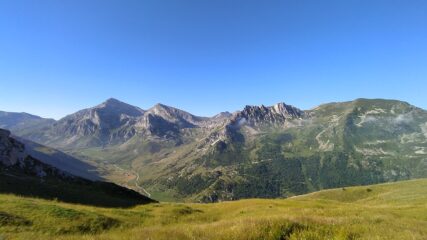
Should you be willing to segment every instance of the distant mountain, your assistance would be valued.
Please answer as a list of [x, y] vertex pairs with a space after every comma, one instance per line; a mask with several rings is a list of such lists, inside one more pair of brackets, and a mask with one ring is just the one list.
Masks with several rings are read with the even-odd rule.
[[152, 202], [152, 200], [133, 191], [116, 185], [115, 184], [88, 180], [58, 169], [40, 161], [28, 153], [24, 144], [11, 137], [9, 131], [0, 129], [0, 193], [12, 193], [21, 195], [53, 199], [58, 199], [62, 201], [95, 205], [102, 206], [119, 206], [123, 207]]
[[146, 111], [111, 98], [97, 106], [79, 111], [50, 124], [48, 127], [40, 128], [33, 128], [33, 131], [23, 133], [15, 129], [14, 133], [21, 137], [53, 147], [67, 150], [80, 148], [97, 147], [104, 147], [124, 143], [136, 135], [148, 137], [173, 138], [180, 138], [179, 133], [181, 129], [192, 128], [210, 124], [211, 123], [209, 118], [198, 117], [181, 110], [161, 104], [158, 104]]
[[211, 118], [199, 117], [175, 108], [159, 104], [145, 111], [116, 100], [111, 99], [102, 104], [70, 115], [50, 125], [47, 130], [36, 129], [19, 136], [60, 150], [91, 163], [102, 169], [102, 176], [112, 181], [164, 200], [187, 200], [208, 202], [253, 197], [285, 197], [326, 188], [375, 183], [421, 177], [427, 177], [427, 111], [401, 101], [377, 99], [359, 99], [347, 102], [325, 104], [310, 110], [302, 110], [282, 102], [272, 106], [249, 106], [233, 113], [221, 113]]
[[8, 112], [0, 111], [0, 128], [8, 129], [20, 135], [32, 134], [36, 129], [42, 129], [51, 125], [56, 121], [52, 119], [48, 119], [26, 113], [22, 113]]
[[135, 125], [135, 133], [141, 136], [151, 137], [172, 138], [178, 139], [180, 134], [181, 129], [193, 128], [197, 127], [204, 122], [206, 118], [197, 117], [186, 112], [178, 109], [161, 104], [156, 104], [155, 106], [147, 110], [144, 115], [139, 118], [138, 119]]
[[232, 113], [228, 112], [222, 112], [212, 117], [212, 119], [226, 119], [231, 117], [232, 115]]
[[111, 98], [97, 106], [79, 111], [73, 114], [67, 116], [52, 124], [50, 128], [45, 130], [35, 132], [31, 134], [24, 134], [20, 135], [35, 141], [49, 145], [64, 148], [76, 148], [94, 146], [102, 146], [123, 141], [131, 137], [135, 133], [128, 126], [134, 124], [135, 118], [143, 115], [144, 111], [141, 109], [127, 104]]
[[162, 118], [167, 121], [176, 125], [181, 128], [187, 128], [197, 126], [208, 119], [209, 118], [198, 117], [191, 114], [182, 110], [177, 109], [172, 107], [161, 104], [156, 104], [156, 105], [148, 110], [147, 113], [148, 114], [154, 115]]

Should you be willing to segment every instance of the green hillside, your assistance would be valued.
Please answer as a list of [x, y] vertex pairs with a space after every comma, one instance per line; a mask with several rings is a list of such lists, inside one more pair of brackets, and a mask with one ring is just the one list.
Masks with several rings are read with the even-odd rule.
[[[263, 122], [258, 125], [245, 124], [234, 128], [230, 128], [225, 138], [208, 147], [206, 151], [194, 151], [194, 147], [184, 147], [165, 156], [150, 156], [150, 161], [141, 161], [142, 157], [134, 160], [131, 168], [139, 170], [143, 186], [157, 198], [163, 200], [155, 194], [166, 188], [177, 198], [207, 202], [247, 198], [263, 198], [286, 197], [330, 188], [381, 183], [385, 182], [427, 177], [427, 133], [426, 129], [427, 112], [402, 101], [375, 99], [358, 99], [354, 101], [326, 104], [305, 112], [304, 117], [288, 119], [285, 124], [275, 125]], [[253, 106], [253, 115], [262, 117], [262, 109]], [[251, 115], [244, 115], [245, 119], [255, 118]]]
[[333, 189], [287, 199], [267, 200], [256, 199], [210, 204], [189, 204], [165, 203], [144, 205], [126, 209], [116, 208], [101, 208], [7, 195], [0, 195], [0, 236], [4, 239], [225, 239], [345, 239], [427, 239], [427, 179], [414, 180], [368, 186]]

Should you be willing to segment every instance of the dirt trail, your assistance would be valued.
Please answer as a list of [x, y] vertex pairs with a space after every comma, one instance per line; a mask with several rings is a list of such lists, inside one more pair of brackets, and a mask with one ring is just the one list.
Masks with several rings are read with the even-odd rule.
[[146, 189], [139, 185], [139, 180], [140, 176], [138, 172], [131, 170], [132, 171], [128, 171], [120, 167], [115, 164], [114, 165], [115, 167], [121, 171], [125, 172], [134, 176], [135, 176], [135, 187], [145, 193], [146, 196], [151, 197], [151, 195]]
[[134, 172], [136, 176], [135, 182], [135, 186], [140, 189], [144, 192], [145, 192], [148, 197], [151, 197], [151, 194], [141, 186], [138, 184], [140, 176], [139, 177], [139, 173], [138, 173], [134, 171]]

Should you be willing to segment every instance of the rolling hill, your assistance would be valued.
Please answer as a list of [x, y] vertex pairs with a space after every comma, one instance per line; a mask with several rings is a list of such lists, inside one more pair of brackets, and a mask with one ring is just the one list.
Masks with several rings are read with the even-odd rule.
[[94, 239], [112, 240], [153, 239], [159, 240], [172, 238], [177, 240], [202, 239], [220, 240], [259, 239], [271, 240], [280, 239], [310, 239], [314, 240], [333, 239], [376, 239], [423, 240], [427, 234], [427, 179], [413, 180], [376, 185], [334, 189], [322, 191], [286, 199], [255, 199], [209, 204], [193, 204], [161, 203], [144, 205], [126, 209], [92, 207], [3, 194], [0, 194], [0, 236], [6, 239]]

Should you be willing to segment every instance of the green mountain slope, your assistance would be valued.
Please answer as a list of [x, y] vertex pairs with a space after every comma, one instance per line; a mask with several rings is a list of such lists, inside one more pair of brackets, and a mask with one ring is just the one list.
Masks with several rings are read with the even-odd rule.
[[[361, 185], [421, 177], [427, 177], [426, 132], [427, 112], [400, 101], [359, 99], [351, 102], [326, 104], [309, 111], [305, 111], [303, 116], [290, 118], [279, 124], [262, 121], [259, 125], [245, 123], [238, 126], [232, 123], [225, 126], [226, 133], [213, 141], [214, 143], [207, 146], [205, 151], [195, 152], [196, 146], [187, 146], [188, 150], [181, 155], [175, 154], [155, 162], [156, 169], [165, 164], [164, 170], [153, 177], [154, 169], [149, 165], [140, 166], [143, 176], [149, 176], [146, 186], [159, 186], [158, 189], [174, 189], [173, 194], [194, 200], [207, 202], [214, 201], [256, 197], [270, 198], [275, 197], [287, 197], [321, 189], [344, 186]], [[246, 115], [245, 119], [252, 118]], [[242, 121], [237, 118], [235, 122]], [[158, 190], [153, 187], [153, 192]], [[149, 169], [147, 173], [143, 169]]]
[[146, 239], [175, 239], [179, 240], [196, 239], [226, 240], [261, 239], [269, 240], [278, 239], [310, 239], [314, 240], [333, 239], [395, 239], [404, 240], [424, 239], [427, 234], [427, 179], [414, 180], [369, 186], [334, 189], [286, 199], [253, 199], [211, 204], [183, 204], [169, 203], [151, 204], [125, 209], [93, 207], [0, 194], [0, 236], [6, 239], [113, 239], [117, 240]]

